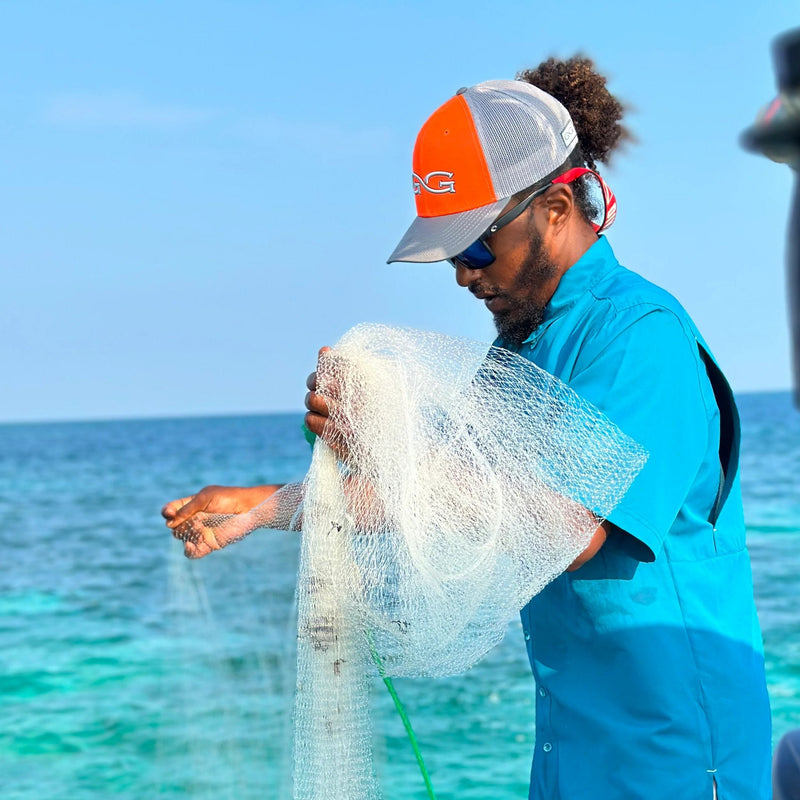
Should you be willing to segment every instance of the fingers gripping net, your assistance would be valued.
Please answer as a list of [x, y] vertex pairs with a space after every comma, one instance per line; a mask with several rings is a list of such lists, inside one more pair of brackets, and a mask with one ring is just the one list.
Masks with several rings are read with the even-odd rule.
[[444, 676], [466, 670], [502, 639], [510, 618], [585, 549], [598, 525], [621, 498], [647, 458], [643, 450], [567, 386], [519, 356], [481, 344], [427, 333], [364, 324], [353, 329], [319, 362], [317, 391], [330, 398], [329, 443], [317, 441], [304, 489], [301, 562], [298, 583], [298, 676], [295, 729], [295, 797], [365, 800], [380, 797], [372, 771], [367, 683], [376, 670], [369, 657], [374, 646], [389, 676]]
[[[209, 545], [205, 552], [200, 551], [198, 555], [205, 555], [208, 549], [218, 549], [229, 545], [245, 537], [253, 531], [260, 528], [270, 528], [278, 530], [300, 530], [302, 526], [302, 506], [305, 484], [287, 484], [249, 512], [238, 514], [225, 514], [197, 512], [175, 529], [175, 534], [182, 542], [188, 542], [197, 547], [205, 543]], [[197, 557], [189, 552], [189, 557]]]

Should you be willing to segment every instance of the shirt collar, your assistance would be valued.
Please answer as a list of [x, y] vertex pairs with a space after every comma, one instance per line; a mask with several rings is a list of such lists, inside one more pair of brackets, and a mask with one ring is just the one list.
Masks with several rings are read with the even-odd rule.
[[544, 326], [567, 311], [574, 303], [597, 283], [611, 269], [618, 263], [605, 236], [600, 236], [596, 242], [567, 270], [561, 278], [555, 292], [545, 308], [541, 326], [529, 336], [525, 343], [530, 342]]

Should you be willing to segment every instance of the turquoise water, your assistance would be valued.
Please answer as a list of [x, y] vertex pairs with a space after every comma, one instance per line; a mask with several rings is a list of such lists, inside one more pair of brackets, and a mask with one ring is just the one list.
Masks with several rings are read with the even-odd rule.
[[[310, 458], [297, 415], [173, 420], [0, 426], [0, 510], [4, 568], [0, 572], [0, 796], [5, 800], [80, 800], [124, 796], [132, 798], [287, 798], [291, 692], [294, 684], [293, 586], [298, 550], [297, 535], [265, 531], [200, 562], [187, 562], [162, 525], [157, 511], [164, 502], [208, 483], [259, 483], [301, 478]], [[505, 641], [470, 673], [444, 681], [397, 680], [441, 799], [525, 798], [533, 743], [533, 690], [518, 625], [514, 622]], [[743, 396], [743, 486], [757, 601], [764, 633], [775, 735], [800, 724], [800, 631], [797, 608], [800, 562], [800, 417], [784, 393]], [[381, 684], [376, 684], [376, 759], [387, 799], [426, 796], [402, 727]]]

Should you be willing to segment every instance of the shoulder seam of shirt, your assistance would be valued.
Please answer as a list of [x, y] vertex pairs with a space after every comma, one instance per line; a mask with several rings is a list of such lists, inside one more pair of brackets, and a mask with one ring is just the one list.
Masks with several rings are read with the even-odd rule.
[[601, 355], [617, 336], [640, 320], [653, 313], [664, 312], [676, 320], [691, 350], [695, 367], [695, 373], [701, 398], [707, 415], [711, 415], [718, 410], [715, 401], [713, 409], [709, 407], [703, 387], [703, 375], [709, 380], [704, 362], [699, 353], [700, 343], [689, 325], [688, 320], [683, 318], [673, 309], [663, 303], [652, 300], [639, 300], [619, 309], [613, 298], [604, 295], [599, 296], [591, 289], [592, 296], [599, 302], [606, 302], [613, 310], [618, 319], [627, 311], [634, 311], [643, 307], [647, 310], [629, 321], [623, 328], [616, 332], [612, 338], [602, 350], [597, 355]]

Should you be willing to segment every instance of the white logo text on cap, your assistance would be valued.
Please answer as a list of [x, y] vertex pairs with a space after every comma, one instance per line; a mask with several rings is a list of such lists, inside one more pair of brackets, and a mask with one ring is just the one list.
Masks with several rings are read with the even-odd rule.
[[568, 149], [577, 137], [577, 134], [572, 120], [570, 119], [564, 128], [561, 133], [562, 139]]
[[414, 195], [420, 194], [422, 188], [431, 193], [438, 194], [451, 193], [455, 193], [455, 190], [453, 177], [454, 173], [445, 171], [432, 171], [423, 178], [412, 172], [413, 178]]

